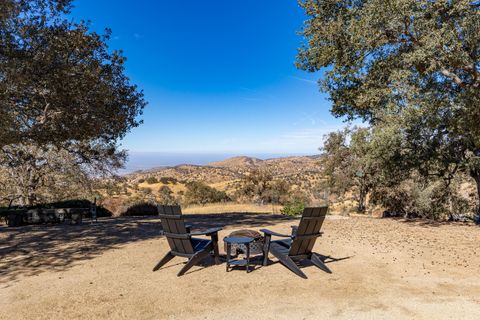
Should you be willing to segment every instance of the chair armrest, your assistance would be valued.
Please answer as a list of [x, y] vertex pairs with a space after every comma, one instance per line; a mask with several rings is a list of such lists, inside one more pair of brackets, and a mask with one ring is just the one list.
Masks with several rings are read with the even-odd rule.
[[264, 233], [265, 233], [265, 235], [275, 236], [280, 237], [291, 238], [291, 235], [287, 235], [278, 233], [267, 229], [261, 229], [260, 231]]
[[316, 238], [321, 237], [323, 233], [322, 232], [318, 232], [320, 233], [312, 234], [297, 235], [296, 234], [295, 239], [304, 240]]
[[204, 231], [192, 232], [189, 234], [193, 236], [198, 235], [210, 235], [218, 232], [223, 229], [219, 227], [215, 228], [211, 228]]
[[292, 237], [296, 236], [298, 230], [298, 226], [297, 225], [293, 225], [291, 226], [292, 230], [291, 233]]

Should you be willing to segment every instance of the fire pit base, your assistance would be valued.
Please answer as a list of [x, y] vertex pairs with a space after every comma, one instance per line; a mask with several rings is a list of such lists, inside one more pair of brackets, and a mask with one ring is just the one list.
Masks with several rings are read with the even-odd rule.
[[[256, 255], [263, 254], [263, 247], [264, 239], [260, 233], [254, 230], [243, 229], [245, 230], [240, 230], [230, 233], [228, 237], [244, 237], [253, 238], [254, 240], [250, 245], [250, 255]], [[240, 254], [246, 254], [246, 244], [237, 243], [231, 243], [230, 254], [232, 256], [236, 256]], [[225, 243], [225, 252], [227, 252], [227, 246]]]

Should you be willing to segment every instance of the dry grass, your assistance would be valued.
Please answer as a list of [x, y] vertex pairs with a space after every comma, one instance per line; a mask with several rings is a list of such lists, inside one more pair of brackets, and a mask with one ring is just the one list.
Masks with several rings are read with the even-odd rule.
[[[166, 186], [170, 188], [174, 194], [178, 194], [181, 191], [185, 192], [186, 188], [184, 184], [176, 183], [178, 184], [166, 184], [160, 183], [150, 184], [145, 182], [139, 184], [139, 188], [150, 188], [155, 193], [157, 193], [161, 187]], [[131, 189], [130, 191], [131, 191], [135, 194], [136, 194], [135, 190]]]
[[232, 189], [231, 188], [231, 187], [233, 183], [241, 181], [240, 179], [236, 179], [232, 180], [227, 180], [220, 182], [210, 183], [209, 186], [219, 190], [224, 191], [230, 193], [232, 193], [236, 190]]
[[182, 208], [182, 212], [192, 214], [219, 213], [246, 212], [257, 213], [279, 213], [282, 207], [277, 205], [274, 206], [270, 205], [264, 205], [237, 203], [218, 203], [214, 204], [208, 204], [203, 206], [199, 205], [195, 205], [187, 207]]

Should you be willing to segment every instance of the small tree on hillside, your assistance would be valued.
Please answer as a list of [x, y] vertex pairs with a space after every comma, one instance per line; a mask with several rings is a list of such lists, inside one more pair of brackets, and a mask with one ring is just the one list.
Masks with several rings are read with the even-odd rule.
[[325, 138], [324, 148], [320, 149], [324, 152], [324, 171], [328, 179], [328, 182], [333, 191], [341, 194], [345, 193], [353, 188], [357, 189], [358, 212], [364, 212], [366, 208], [366, 198], [368, 193], [374, 185], [377, 171], [375, 160], [372, 156], [371, 151], [372, 146], [370, 130], [365, 128], [346, 129], [328, 134]]
[[272, 176], [268, 172], [264, 171], [254, 170], [244, 176], [236, 192], [236, 197], [240, 199], [244, 198], [254, 202], [262, 203], [267, 201], [269, 190], [269, 185], [272, 181]]
[[159, 188], [158, 195], [159, 197], [158, 202], [163, 205], [173, 205], [177, 204], [177, 202], [175, 198], [171, 189], [167, 186], [163, 186]]
[[187, 205], [194, 204], [199, 204], [204, 205], [210, 203], [229, 201], [230, 197], [224, 192], [211, 187], [201, 182], [193, 181], [186, 184], [187, 189], [183, 196], [183, 200]]
[[154, 184], [158, 183], [158, 179], [156, 177], [150, 176], [152, 177], [148, 177], [145, 181], [149, 184]]
[[255, 170], [245, 175], [236, 191], [236, 197], [240, 199], [248, 199], [248, 201], [252, 201], [258, 203], [284, 203], [288, 197], [288, 193], [291, 185], [284, 180], [274, 180], [271, 174], [265, 171]]

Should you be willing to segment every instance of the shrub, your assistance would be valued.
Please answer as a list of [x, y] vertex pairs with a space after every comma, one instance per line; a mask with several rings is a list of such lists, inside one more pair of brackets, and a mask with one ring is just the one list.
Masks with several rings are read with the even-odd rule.
[[154, 216], [158, 215], [158, 210], [156, 205], [152, 203], [142, 202], [130, 205], [127, 209], [120, 213], [120, 216]]
[[[82, 199], [71, 199], [73, 200], [68, 200], [51, 203], [40, 205], [37, 207], [54, 208], [89, 208], [92, 204], [92, 202], [88, 200]], [[97, 217], [110, 217], [113, 215], [111, 211], [101, 205], [97, 205], [96, 209], [97, 211]], [[92, 217], [91, 216], [89, 212], [86, 216], [88, 218]]]
[[187, 189], [184, 195], [184, 201], [186, 205], [195, 204], [199, 204], [203, 205], [209, 203], [222, 202], [231, 200], [225, 192], [220, 191], [205, 184], [201, 182], [195, 182], [190, 182], [186, 184]]
[[152, 176], [153, 177], [149, 177], [146, 179], [146, 183], [150, 184], [154, 184], [158, 183], [158, 179], [157, 178]]
[[460, 194], [458, 182], [453, 181], [451, 185], [447, 187], [443, 181], [439, 179], [433, 179], [426, 181], [413, 178], [403, 181], [394, 187], [387, 187], [377, 188], [372, 194], [372, 201], [383, 206], [388, 211], [390, 216], [402, 215], [406, 217], [416, 217], [432, 219], [444, 219], [456, 215], [465, 215], [465, 213], [473, 211], [473, 204]]
[[288, 201], [282, 209], [281, 212], [282, 214], [290, 216], [296, 216], [302, 214], [305, 207], [304, 203], [302, 200], [298, 199], [293, 199], [289, 201]]
[[163, 184], [167, 184], [172, 183], [170, 184], [175, 184], [179, 181], [175, 178], [171, 177], [161, 177], [159, 181]]
[[238, 185], [235, 195], [237, 199], [251, 201], [257, 203], [278, 203], [282, 204], [286, 202], [290, 188], [291, 188], [290, 184], [284, 180], [274, 180], [270, 172], [254, 170], [247, 175], [245, 175]]
[[264, 193], [265, 199], [268, 203], [284, 204], [288, 202], [288, 196], [290, 188], [290, 184], [287, 182], [283, 180], [275, 180], [277, 181], [272, 181], [268, 186], [268, 190]]
[[159, 192], [159, 203], [165, 205], [176, 205], [177, 203], [172, 191], [168, 186], [163, 186], [159, 189], [158, 194]]
[[143, 187], [138, 190], [143, 193], [149, 195], [147, 194], [152, 194], [152, 189], [148, 187]]

